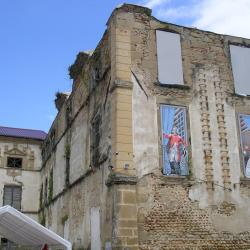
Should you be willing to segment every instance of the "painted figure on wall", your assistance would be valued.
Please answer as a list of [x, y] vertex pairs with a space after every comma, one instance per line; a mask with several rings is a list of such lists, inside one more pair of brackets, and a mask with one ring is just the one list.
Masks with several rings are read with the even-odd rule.
[[244, 175], [248, 178], [250, 178], [250, 115], [241, 115], [243, 114], [239, 115], [240, 130], [241, 138], [241, 145], [243, 157]]
[[171, 134], [167, 134], [163, 132], [163, 137], [168, 139], [167, 149], [168, 157], [170, 165], [171, 170], [171, 174], [176, 174], [181, 175], [181, 170], [180, 165], [182, 157], [183, 156], [184, 158], [186, 154], [185, 145], [185, 144], [183, 140], [178, 134], [178, 132], [177, 127], [173, 127], [172, 133]]
[[188, 160], [186, 138], [186, 109], [182, 107], [179, 107], [167, 105], [162, 105], [161, 108], [162, 130], [163, 152], [163, 173], [167, 175], [188, 175]]

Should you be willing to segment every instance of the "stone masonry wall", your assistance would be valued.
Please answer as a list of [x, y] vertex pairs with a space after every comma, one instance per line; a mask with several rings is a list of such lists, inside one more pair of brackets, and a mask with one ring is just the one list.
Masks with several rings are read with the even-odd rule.
[[[105, 246], [105, 241], [111, 241], [111, 217], [106, 209], [106, 204], [110, 204], [107, 187], [105, 183], [110, 172], [109, 166], [111, 165], [111, 128], [110, 117], [111, 105], [110, 82], [110, 38], [107, 31], [95, 50], [86, 60], [78, 76], [73, 83], [72, 92], [61, 108], [50, 130], [44, 145], [44, 152], [43, 165], [41, 173], [42, 184], [40, 198], [42, 201], [40, 205], [40, 221], [63, 237], [70, 240], [73, 245], [73, 249], [90, 249], [94, 231], [100, 227], [101, 235], [101, 244]], [[94, 122], [97, 116], [100, 118], [98, 141], [98, 158], [93, 162], [93, 149], [91, 145], [95, 139], [96, 134], [92, 132]], [[99, 210], [100, 225], [91, 225], [91, 211], [94, 207]], [[45, 187], [46, 179], [48, 184], [47, 189], [47, 197], [45, 197]], [[52, 181], [50, 175], [53, 170], [53, 174]], [[50, 197], [51, 188], [52, 184], [52, 194]]]
[[[250, 45], [250, 40], [220, 35], [161, 22], [152, 17], [148, 9], [126, 4], [116, 11], [119, 20], [118, 26], [128, 22], [127, 28], [131, 38], [129, 47], [131, 55], [131, 79], [133, 87], [132, 111], [133, 117], [133, 141], [134, 163], [138, 179], [137, 188], [138, 232], [139, 248], [144, 249], [249, 249], [250, 245], [249, 209], [249, 181], [243, 178], [241, 166], [239, 137], [237, 123], [237, 112], [249, 112], [244, 106], [249, 107], [250, 101], [249, 97], [242, 97], [235, 95], [229, 48], [230, 43]], [[188, 111], [188, 128], [190, 155], [189, 169], [190, 173], [188, 177], [174, 177], [162, 175], [161, 151], [161, 126], [159, 118], [159, 104], [165, 104], [186, 106]], [[180, 33], [184, 79], [184, 87], [162, 86], [157, 79], [156, 29]]]
[[[64, 103], [53, 124], [46, 142], [42, 172], [43, 185], [53, 169], [53, 194], [51, 200], [43, 203], [39, 212], [46, 225], [72, 241], [74, 249], [80, 248], [87, 249], [91, 247], [91, 237], [93, 233], [91, 222], [91, 210], [100, 211], [100, 235], [102, 247], [117, 249], [250, 249], [250, 204], [249, 191], [250, 181], [243, 177], [239, 152], [239, 139], [237, 123], [237, 112], [249, 112], [250, 98], [235, 95], [233, 78], [230, 61], [229, 43], [245, 44], [250, 45], [249, 40], [211, 33], [161, 22], [152, 17], [149, 9], [128, 4], [124, 4], [113, 12], [107, 24], [107, 30], [93, 55], [89, 56], [78, 77], [74, 80], [72, 93]], [[189, 156], [189, 173], [188, 177], [172, 176], [163, 176], [162, 171], [161, 124], [159, 117], [159, 107], [162, 104], [187, 106], [187, 117]], [[157, 81], [156, 29], [180, 33], [184, 79], [184, 86], [165, 86]], [[98, 142], [98, 161], [93, 161], [92, 135], [93, 125], [101, 116], [100, 135]], [[65, 117], [70, 110], [70, 122]]]

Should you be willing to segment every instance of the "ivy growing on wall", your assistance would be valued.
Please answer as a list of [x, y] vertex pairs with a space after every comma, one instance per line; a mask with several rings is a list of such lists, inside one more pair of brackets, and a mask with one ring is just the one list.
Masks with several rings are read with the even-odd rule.
[[52, 200], [53, 196], [53, 169], [51, 169], [49, 177], [48, 193], [48, 198], [49, 204]]
[[44, 226], [45, 226], [46, 220], [45, 212], [43, 210], [39, 215], [39, 223]]
[[63, 216], [61, 220], [63, 226], [65, 223], [68, 219], [68, 215], [67, 214]]
[[39, 208], [41, 209], [43, 205], [43, 184], [41, 184], [40, 194], [39, 199]]

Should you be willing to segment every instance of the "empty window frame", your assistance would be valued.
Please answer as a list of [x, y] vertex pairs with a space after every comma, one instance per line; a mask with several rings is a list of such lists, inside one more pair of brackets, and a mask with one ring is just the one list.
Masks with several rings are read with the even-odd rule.
[[8, 157], [7, 160], [7, 167], [14, 168], [22, 168], [22, 158], [14, 157]]
[[18, 210], [22, 209], [21, 208], [21, 200], [22, 190], [20, 186], [16, 186], [12, 185], [14, 186], [4, 186], [3, 204], [4, 205], [9, 205], [13, 207]]
[[243, 160], [243, 169], [244, 175], [248, 178], [250, 178], [250, 115], [240, 114], [239, 115], [239, 126], [240, 130], [241, 148], [241, 156]]
[[234, 79], [235, 91], [237, 94], [246, 95], [250, 95], [250, 69], [249, 71], [250, 65], [250, 48], [233, 45], [230, 45], [230, 50], [232, 67], [233, 75]]
[[182, 59], [181, 52], [180, 35], [178, 34], [164, 31], [156, 30], [157, 50], [158, 73], [158, 79], [160, 83], [165, 84], [175, 84], [182, 85], [184, 84], [183, 80]]
[[161, 105], [160, 108], [161, 118], [162, 140], [162, 154], [163, 174], [168, 175], [184, 175], [182, 176], [188, 175], [188, 152], [187, 137], [186, 114], [186, 108], [184, 107], [169, 105]]

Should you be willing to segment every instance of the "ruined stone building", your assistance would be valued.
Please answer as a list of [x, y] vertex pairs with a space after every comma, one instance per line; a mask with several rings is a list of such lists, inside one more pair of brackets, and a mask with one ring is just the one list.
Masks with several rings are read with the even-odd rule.
[[71, 241], [75, 249], [250, 249], [250, 74], [250, 40], [180, 26], [160, 21], [153, 17], [150, 9], [128, 4], [124, 4], [114, 10], [107, 23], [107, 28], [96, 49], [91, 53], [79, 53], [75, 62], [69, 70], [73, 83], [71, 94], [58, 92], [56, 102], [59, 111], [43, 144], [39, 195], [39, 220], [43, 224]]

